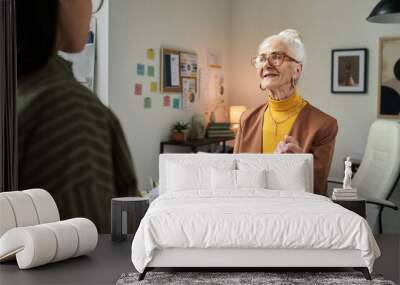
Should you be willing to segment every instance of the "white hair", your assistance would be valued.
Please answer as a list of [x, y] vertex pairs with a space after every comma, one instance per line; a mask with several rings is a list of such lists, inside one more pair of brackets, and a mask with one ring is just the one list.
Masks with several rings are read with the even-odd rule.
[[305, 60], [305, 50], [303, 42], [301, 37], [298, 31], [293, 29], [287, 29], [283, 31], [282, 30], [279, 34], [275, 34], [264, 39], [262, 43], [260, 44], [259, 48], [259, 52], [265, 48], [270, 40], [276, 38], [278, 38], [284, 42], [288, 47], [291, 52], [291, 56], [298, 61], [303, 64], [304, 64]]

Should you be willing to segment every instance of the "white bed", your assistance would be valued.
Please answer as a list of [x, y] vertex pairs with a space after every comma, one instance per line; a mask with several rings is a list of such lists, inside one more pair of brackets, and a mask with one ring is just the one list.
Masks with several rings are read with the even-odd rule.
[[313, 172], [312, 155], [306, 154], [297, 155], [221, 154], [206, 155], [192, 154], [166, 154], [160, 156], [160, 196], [151, 205], [140, 225], [132, 243], [132, 262], [143, 278], [147, 270], [156, 267], [297, 267], [348, 267], [361, 268], [367, 279], [372, 271], [374, 260], [381, 254], [367, 223], [362, 217], [331, 202], [328, 198], [313, 194]]

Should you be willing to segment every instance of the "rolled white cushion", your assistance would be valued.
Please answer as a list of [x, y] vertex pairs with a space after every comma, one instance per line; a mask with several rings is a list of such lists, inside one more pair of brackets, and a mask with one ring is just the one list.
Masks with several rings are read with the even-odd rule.
[[0, 238], [0, 261], [9, 260], [16, 256], [17, 262], [20, 269], [26, 269], [36, 267], [44, 264], [82, 255], [94, 250], [97, 244], [98, 238], [97, 230], [95, 226], [90, 220], [83, 218], [75, 218], [69, 220], [27, 227], [20, 227], [9, 230]]
[[0, 239], [0, 260], [7, 260], [11, 258], [16, 254], [17, 263], [20, 269], [27, 269], [49, 263], [54, 257], [56, 253], [57, 245], [56, 237], [51, 229], [39, 225], [35, 226], [14, 228], [6, 232]]
[[57, 206], [52, 196], [46, 191], [42, 189], [28, 189], [21, 192], [28, 194], [32, 200], [36, 209], [37, 215], [38, 215], [39, 223], [40, 224], [55, 222], [60, 220], [60, 218]]
[[31, 198], [28, 194], [20, 191], [14, 191], [10, 192], [4, 192], [0, 194], [6, 198], [9, 202], [15, 216], [16, 224], [17, 227], [22, 227], [35, 225], [39, 223], [38, 216], [35, 207]]
[[74, 227], [71, 224], [64, 221], [60, 221], [62, 222], [58, 222], [43, 224], [43, 227], [46, 227], [53, 231], [56, 237], [57, 241], [57, 248], [54, 257], [50, 262], [55, 262], [73, 257], [78, 249], [78, 245], [79, 239], [78, 234]]
[[82, 255], [92, 251], [96, 248], [98, 240], [98, 234], [97, 229], [93, 222], [87, 219], [83, 218], [72, 218], [74, 219], [65, 220], [64, 222], [68, 223], [74, 226], [78, 234], [79, 241], [78, 242], [78, 247], [74, 256], [74, 257]]
[[12, 207], [11, 206], [9, 201], [5, 197], [1, 195], [2, 193], [0, 195], [0, 237], [6, 232], [10, 229], [17, 227], [15, 218]]

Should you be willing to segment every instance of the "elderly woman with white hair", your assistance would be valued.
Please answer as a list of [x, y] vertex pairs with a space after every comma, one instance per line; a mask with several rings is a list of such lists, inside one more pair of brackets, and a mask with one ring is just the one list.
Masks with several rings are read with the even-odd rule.
[[302, 73], [305, 56], [304, 46], [298, 31], [289, 29], [265, 39], [259, 47], [258, 55], [252, 59], [252, 63], [257, 70], [257, 74], [260, 78], [260, 89], [266, 92], [267, 103], [247, 111], [241, 116], [239, 130], [236, 137], [234, 153], [312, 153], [314, 157], [314, 193], [326, 196], [327, 188], [327, 178], [331, 164], [338, 127], [337, 120], [318, 109], [302, 98], [296, 87]]

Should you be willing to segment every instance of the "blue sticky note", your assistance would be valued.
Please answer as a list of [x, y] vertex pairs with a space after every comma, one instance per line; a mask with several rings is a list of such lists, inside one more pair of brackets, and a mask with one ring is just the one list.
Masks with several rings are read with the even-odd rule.
[[137, 64], [137, 75], [142, 76], [146, 75], [145, 74], [145, 65], [143, 64]]
[[173, 108], [175, 109], [179, 109], [180, 107], [180, 99], [178, 98], [174, 98], [173, 101]]

